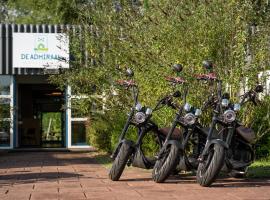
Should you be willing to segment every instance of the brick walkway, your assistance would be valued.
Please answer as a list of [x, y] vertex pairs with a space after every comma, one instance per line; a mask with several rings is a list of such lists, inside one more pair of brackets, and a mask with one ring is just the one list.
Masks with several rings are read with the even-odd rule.
[[246, 199], [255, 200], [270, 199], [270, 180], [261, 180], [255, 179], [251, 180], [231, 179], [220, 180], [210, 188], [204, 188], [197, 185], [194, 178], [187, 176], [170, 179], [166, 184], [157, 184], [151, 181], [150, 171], [131, 168], [126, 171], [120, 182], [113, 182], [107, 179], [108, 170], [96, 162], [91, 153], [42, 152], [22, 153], [12, 153], [0, 155], [0, 199], [3, 200], [43, 200], [47, 199], [52, 200], [56, 199], [75, 200], [86, 199], [135, 200], [150, 199], [161, 200], [174, 200], [178, 199], [187, 200], [201, 200], [205, 199], [209, 200], [216, 199], [221, 200], [228, 199]]

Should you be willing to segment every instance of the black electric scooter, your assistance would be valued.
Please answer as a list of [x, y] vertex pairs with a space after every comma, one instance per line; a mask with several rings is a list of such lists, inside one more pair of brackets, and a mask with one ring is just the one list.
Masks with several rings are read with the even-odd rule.
[[[153, 110], [148, 107], [143, 107], [138, 101], [139, 90], [135, 82], [131, 79], [132, 80], [121, 80], [117, 83], [127, 89], [131, 89], [132, 91], [134, 103], [129, 114], [121, 134], [116, 148], [111, 156], [112, 159], [114, 160], [111, 168], [109, 174], [109, 178], [114, 181], [119, 180], [121, 176], [126, 165], [147, 169], [153, 168], [155, 163], [156, 159], [155, 157], [151, 158], [144, 155], [142, 148], [143, 140], [147, 134], [154, 134], [154, 135], [160, 148], [164, 142], [165, 138], [168, 133], [168, 128], [163, 128], [159, 129], [156, 123], [151, 120], [153, 112], [160, 109], [166, 105], [174, 109], [175, 109], [175, 105], [173, 102], [173, 97], [180, 97], [180, 92], [178, 91], [174, 92], [172, 95], [168, 95], [158, 101], [156, 105]], [[130, 126], [136, 127], [138, 135], [137, 142], [125, 139], [127, 133]], [[133, 77], [133, 72], [128, 68], [127, 73], [129, 77]]]
[[[225, 92], [222, 96], [222, 81], [216, 78], [217, 88], [217, 100], [213, 115], [212, 122], [208, 132], [207, 140], [203, 151], [199, 158], [200, 163], [197, 170], [197, 182], [202, 186], [210, 186], [215, 180], [221, 170], [228, 172], [233, 172], [236, 176], [245, 174], [247, 167], [254, 161], [254, 149], [253, 145], [255, 141], [255, 134], [253, 130], [242, 125], [237, 119], [237, 113], [239, 112], [241, 105], [251, 100], [256, 106], [257, 102], [257, 94], [263, 91], [263, 87], [261, 85], [257, 85], [255, 89], [251, 90], [244, 94], [240, 104], [234, 104], [229, 102], [229, 95]], [[213, 67], [210, 62], [208, 67]], [[218, 124], [220, 128], [216, 129]]]
[[[185, 83], [184, 88], [184, 93], [183, 100], [184, 104], [180, 107], [176, 115], [172, 126], [161, 150], [158, 155], [158, 159], [156, 163], [152, 172], [152, 177], [155, 182], [160, 183], [165, 181], [170, 175], [176, 171], [180, 171], [182, 170], [187, 171], [196, 170], [198, 166], [198, 158], [203, 148], [206, 141], [207, 133], [206, 129], [200, 124], [198, 120], [203, 111], [214, 104], [215, 98], [213, 94], [211, 94], [201, 108], [201, 109], [193, 107], [188, 103], [186, 101], [188, 87]], [[172, 137], [175, 130], [178, 125], [181, 127], [181, 136], [180, 140], [176, 140]], [[209, 80], [204, 78], [207, 82]], [[191, 153], [189, 150], [192, 148]]]

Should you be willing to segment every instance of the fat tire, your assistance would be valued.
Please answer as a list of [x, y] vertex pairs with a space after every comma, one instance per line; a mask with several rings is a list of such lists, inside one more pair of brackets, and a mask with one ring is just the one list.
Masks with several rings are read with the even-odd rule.
[[109, 178], [113, 181], [118, 181], [120, 178], [129, 159], [133, 151], [133, 147], [130, 144], [126, 143], [122, 143], [122, 144], [116, 157], [113, 163], [109, 173]]
[[163, 156], [164, 157], [156, 161], [155, 165], [152, 172], [152, 179], [157, 183], [161, 183], [165, 181], [174, 171], [176, 168], [180, 160], [180, 149], [177, 145], [173, 144], [172, 143], [169, 147], [168, 145], [169, 152]]
[[[212, 156], [211, 160], [206, 170], [205, 167], [205, 162], [201, 162], [198, 167], [196, 176], [197, 180], [198, 183], [202, 186], [207, 187], [211, 185], [215, 180], [221, 170], [222, 166], [223, 167], [225, 156], [225, 149], [222, 145], [218, 144], [214, 144], [212, 148], [213, 148], [213, 154], [207, 156]], [[206, 160], [208, 159], [210, 158], [206, 158]]]

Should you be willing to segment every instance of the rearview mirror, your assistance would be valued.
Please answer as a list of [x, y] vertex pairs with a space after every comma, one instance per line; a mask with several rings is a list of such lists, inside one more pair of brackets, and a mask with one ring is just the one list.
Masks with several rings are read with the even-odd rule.
[[132, 69], [128, 68], [126, 71], [126, 75], [129, 77], [133, 77], [134, 75], [134, 73]]
[[181, 92], [178, 90], [174, 92], [173, 97], [181, 97]]
[[180, 64], [174, 64], [173, 66], [173, 70], [176, 72], [181, 72], [183, 70], [183, 66]]
[[261, 85], [257, 85], [255, 88], [255, 92], [259, 93], [263, 92], [263, 86]]
[[213, 69], [213, 65], [212, 61], [209, 60], [205, 60], [205, 62], [204, 60], [202, 64], [205, 69], [208, 70], [212, 71]]

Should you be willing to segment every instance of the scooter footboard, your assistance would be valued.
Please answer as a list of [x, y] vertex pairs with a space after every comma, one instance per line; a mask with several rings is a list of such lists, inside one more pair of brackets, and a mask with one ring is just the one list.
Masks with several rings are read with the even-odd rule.
[[141, 149], [140, 148], [136, 148], [132, 162], [132, 166], [145, 169], [149, 169], [153, 168], [153, 167], [155, 163], [156, 159], [153, 158], [153, 159], [146, 158]]

